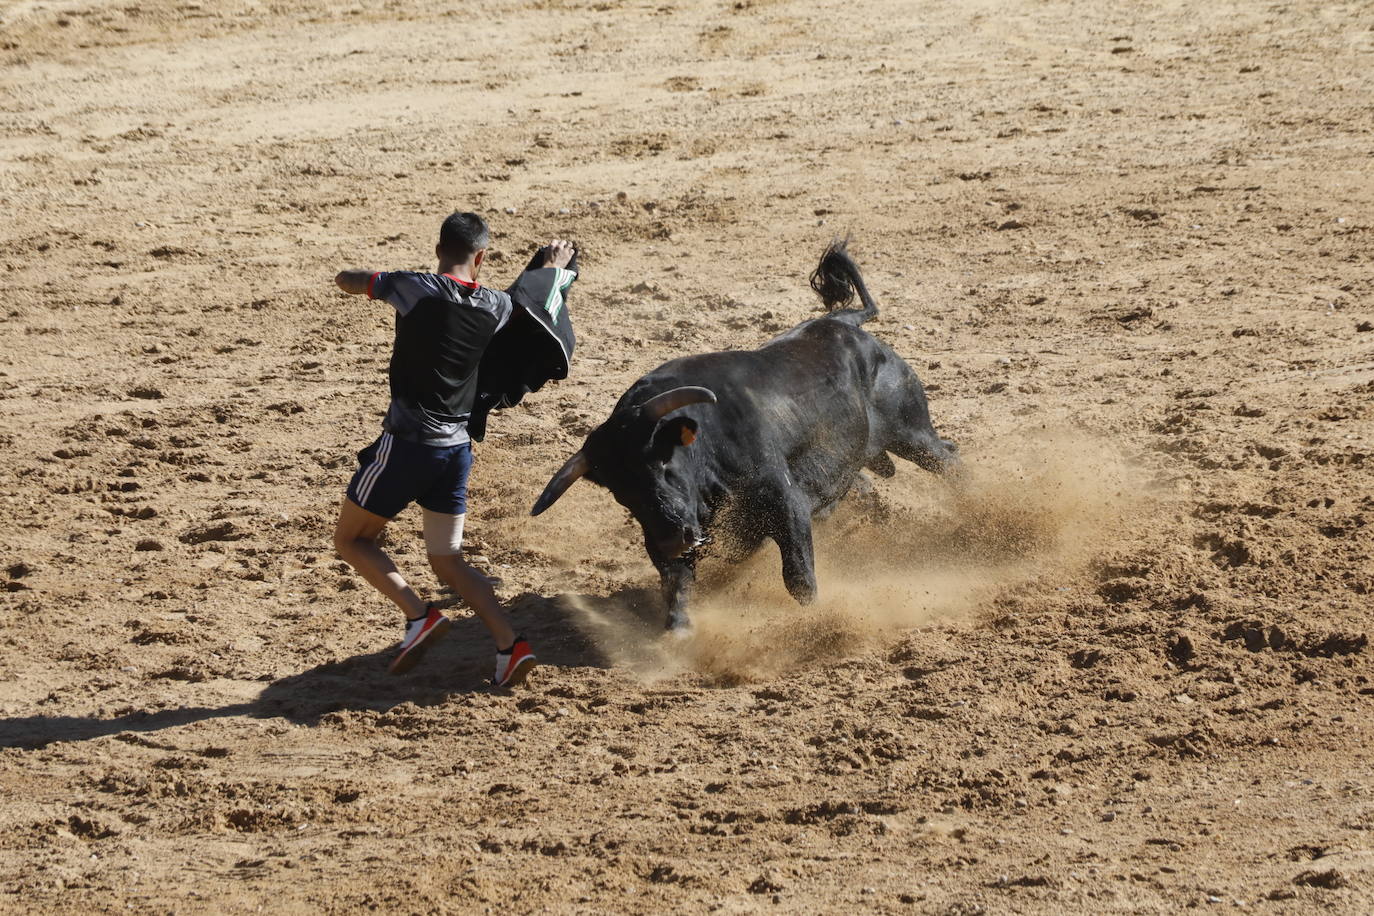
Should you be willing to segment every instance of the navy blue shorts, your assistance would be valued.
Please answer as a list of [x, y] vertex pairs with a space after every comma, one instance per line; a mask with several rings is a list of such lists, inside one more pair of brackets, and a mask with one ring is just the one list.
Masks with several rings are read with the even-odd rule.
[[377, 440], [358, 454], [359, 466], [347, 489], [348, 498], [369, 512], [391, 519], [413, 501], [434, 512], [457, 515], [465, 513], [468, 479], [472, 461], [471, 443], [452, 446], [436, 447], [406, 441], [384, 432]]

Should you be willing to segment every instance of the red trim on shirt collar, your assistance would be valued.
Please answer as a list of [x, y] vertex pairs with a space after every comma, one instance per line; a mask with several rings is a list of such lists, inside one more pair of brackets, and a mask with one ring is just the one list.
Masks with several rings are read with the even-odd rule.
[[474, 281], [470, 281], [459, 278], [451, 274], [444, 274], [443, 276], [447, 277], [460, 285], [470, 289], [480, 289], [480, 284]]

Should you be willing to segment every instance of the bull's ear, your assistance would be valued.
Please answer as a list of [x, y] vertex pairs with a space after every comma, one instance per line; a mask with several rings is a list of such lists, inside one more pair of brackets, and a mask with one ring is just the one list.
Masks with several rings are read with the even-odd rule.
[[666, 461], [671, 457], [673, 450], [679, 447], [691, 445], [697, 439], [698, 423], [690, 417], [680, 416], [662, 422], [657, 426], [653, 435], [653, 453], [658, 460]]

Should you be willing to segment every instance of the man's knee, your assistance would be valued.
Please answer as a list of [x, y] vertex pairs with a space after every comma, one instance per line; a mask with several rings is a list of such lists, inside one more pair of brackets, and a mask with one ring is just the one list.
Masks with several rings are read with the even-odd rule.
[[350, 499], [345, 499], [334, 530], [333, 543], [336, 550], [340, 555], [346, 558], [355, 551], [360, 544], [370, 542], [375, 543], [389, 520], [374, 514], [360, 507]]
[[431, 570], [440, 581], [451, 588], [455, 587], [454, 583], [461, 580], [461, 567], [462, 563], [460, 555], [442, 555], [428, 554], [428, 560]]

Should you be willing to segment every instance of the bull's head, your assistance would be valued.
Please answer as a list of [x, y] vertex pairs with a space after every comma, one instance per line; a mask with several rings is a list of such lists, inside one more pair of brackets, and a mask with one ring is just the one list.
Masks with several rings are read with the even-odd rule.
[[689, 416], [668, 417], [670, 413], [693, 404], [716, 403], [716, 396], [708, 389], [688, 385], [662, 393], [639, 405], [618, 410], [587, 437], [581, 449], [552, 477], [530, 513], [537, 516], [554, 503], [575, 481], [584, 476], [611, 491], [617, 502], [629, 509], [645, 530], [646, 544], [663, 559], [675, 558], [691, 548], [701, 537], [698, 501], [682, 468], [677, 466], [680, 451], [695, 440], [699, 424]]

